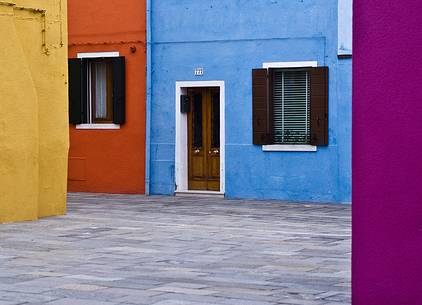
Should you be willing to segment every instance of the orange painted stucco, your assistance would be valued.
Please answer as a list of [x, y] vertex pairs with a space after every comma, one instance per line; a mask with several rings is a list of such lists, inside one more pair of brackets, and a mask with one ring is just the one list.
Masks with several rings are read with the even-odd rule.
[[126, 56], [126, 122], [117, 130], [80, 130], [71, 125], [70, 134], [69, 171], [68, 187], [70, 192], [87, 192], [143, 194], [145, 190], [145, 99], [146, 41], [145, 23], [146, 13], [144, 0], [88, 0], [69, 0], [68, 7], [69, 17], [69, 58], [77, 58], [77, 53], [90, 52], [105, 52], [118, 51], [121, 56]]

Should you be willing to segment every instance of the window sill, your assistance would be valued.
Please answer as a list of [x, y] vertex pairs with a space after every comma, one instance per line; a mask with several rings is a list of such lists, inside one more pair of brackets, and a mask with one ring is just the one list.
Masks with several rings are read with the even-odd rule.
[[262, 145], [262, 150], [266, 152], [316, 152], [317, 150], [317, 146], [307, 145]]
[[85, 130], [115, 130], [120, 129], [120, 125], [116, 124], [79, 124], [81, 125], [76, 125], [76, 129]]

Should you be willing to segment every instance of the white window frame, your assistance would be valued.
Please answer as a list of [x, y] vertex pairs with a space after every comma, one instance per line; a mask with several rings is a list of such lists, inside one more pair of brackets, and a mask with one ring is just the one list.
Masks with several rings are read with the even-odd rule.
[[[120, 129], [120, 124], [112, 124], [108, 123], [104, 124], [94, 123], [91, 123], [87, 124], [80, 124], [76, 125], [76, 129], [83, 130], [116, 130]], [[89, 52], [85, 53], [77, 53], [77, 59], [94, 58], [110, 58], [119, 57], [121, 53], [117, 52]], [[91, 101], [89, 101], [89, 107], [92, 109]]]
[[353, 0], [338, 0], [338, 56], [352, 56], [353, 34]]
[[[265, 152], [317, 152], [317, 146], [309, 145], [294, 144], [292, 145], [263, 145], [261, 149]], [[293, 68], [314, 67], [318, 67], [318, 61], [298, 61], [296, 62], [269, 62], [263, 63], [262, 67], [265, 69], [276, 68]]]

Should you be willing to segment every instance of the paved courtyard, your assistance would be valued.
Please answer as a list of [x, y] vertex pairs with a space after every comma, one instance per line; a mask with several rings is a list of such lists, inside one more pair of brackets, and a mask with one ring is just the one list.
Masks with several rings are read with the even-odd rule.
[[249, 305], [291, 304], [303, 305], [320, 304], [331, 305], [350, 304], [350, 268], [351, 218], [349, 206], [282, 203], [187, 197], [158, 197], [70, 194], [67, 216], [44, 219], [37, 222], [0, 225], [0, 305], [23, 304], [76, 305], [147, 304], [162, 305], [204, 305], [208, 304]]

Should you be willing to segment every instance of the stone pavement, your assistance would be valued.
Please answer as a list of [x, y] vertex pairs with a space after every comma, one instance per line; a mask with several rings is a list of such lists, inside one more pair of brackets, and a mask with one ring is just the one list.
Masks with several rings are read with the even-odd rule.
[[331, 305], [350, 304], [350, 263], [351, 223], [350, 206], [282, 203], [187, 197], [153, 197], [109, 195], [69, 194], [68, 216], [45, 219], [37, 222], [0, 225], [0, 305], [25, 304], [76, 305], [147, 304], [162, 305], [205, 305], [209, 304], [246, 305], [294, 304], [301, 305], [322, 304]]

